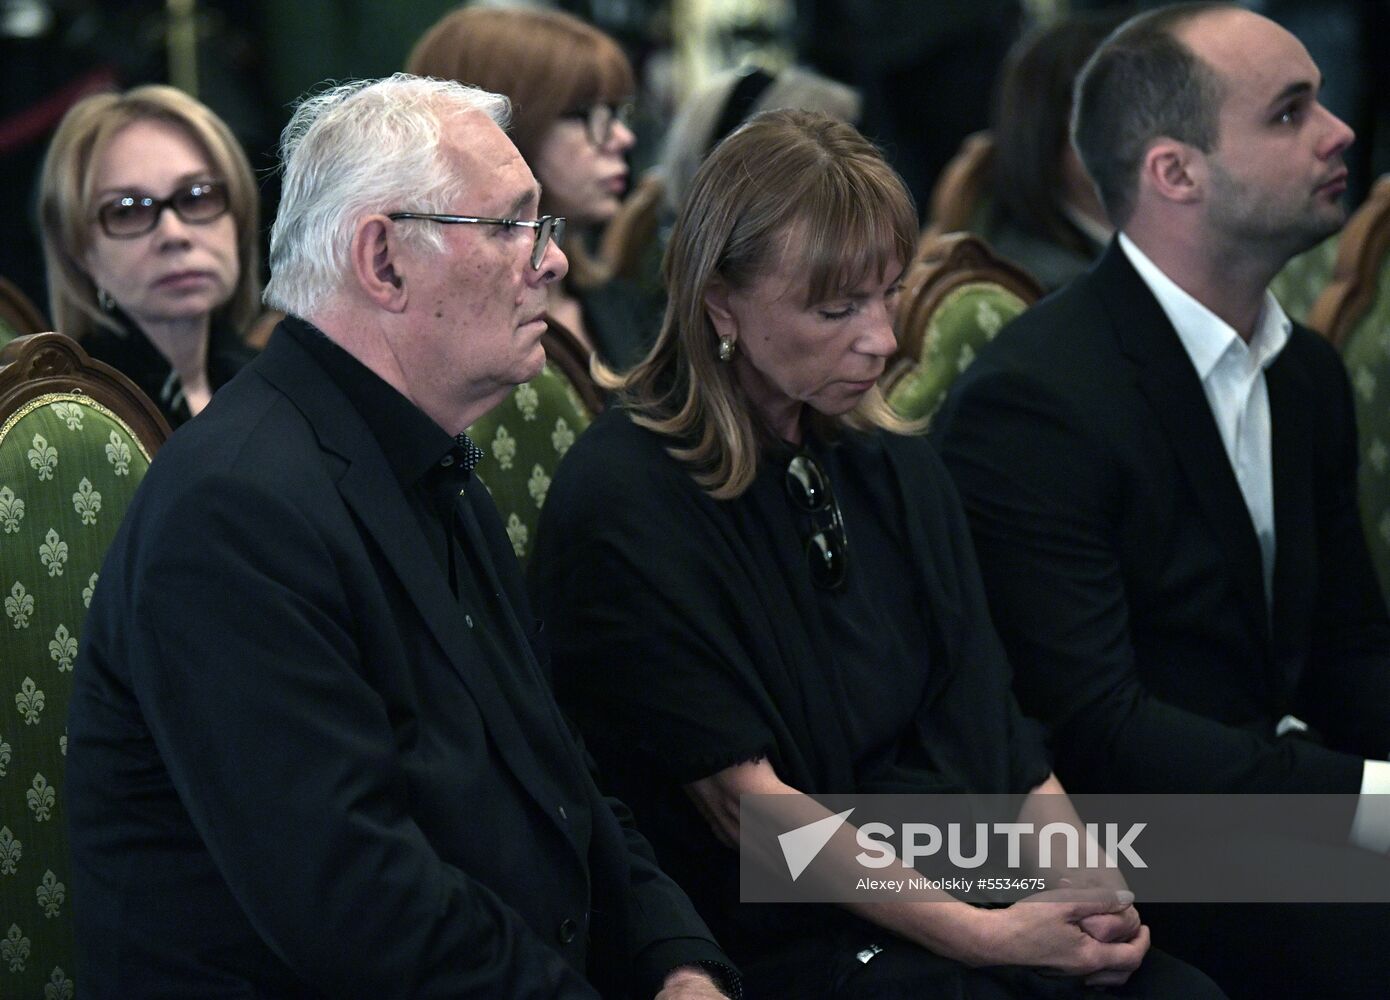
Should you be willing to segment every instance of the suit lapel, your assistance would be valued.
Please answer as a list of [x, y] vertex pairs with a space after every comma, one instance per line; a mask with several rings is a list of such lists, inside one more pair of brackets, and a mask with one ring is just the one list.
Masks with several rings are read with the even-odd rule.
[[586, 777], [579, 749], [559, 708], [551, 694], [547, 657], [544, 666], [523, 621], [534, 623], [519, 566], [510, 550], [495, 547], [488, 541], [506, 537], [495, 507], [481, 480], [475, 478], [469, 488], [468, 501], [461, 503], [460, 514], [466, 538], [475, 557], [481, 563], [487, 584], [498, 596], [508, 640], [518, 658], [512, 667], [525, 673], [524, 686], [512, 685], [518, 715], [531, 718], [536, 726], [548, 729], [555, 738], [547, 741], [539, 738], [527, 741], [528, 748], [537, 753], [548, 750], [551, 766], [543, 769], [548, 776], [566, 772], [568, 781], [582, 783]]
[[1254, 634], [1268, 641], [1269, 627], [1261, 554], [1255, 530], [1201, 383], [1187, 353], [1161, 306], [1113, 240], [1101, 261], [1086, 279], [1105, 305], [1123, 352], [1136, 363], [1138, 384], [1160, 425], [1234, 576], [1236, 586]]
[[1315, 502], [1314, 433], [1308, 419], [1307, 400], [1316, 398], [1306, 372], [1296, 365], [1289, 345], [1265, 372], [1271, 413], [1274, 510], [1277, 545], [1273, 587], [1273, 616], [1276, 649], [1301, 649], [1303, 638], [1290, 633], [1312, 619], [1311, 609], [1306, 607], [1311, 590], [1309, 583], [1317, 573], [1313, 527], [1316, 522]]
[[430, 552], [422, 532], [368, 426], [321, 368], [288, 336], [275, 336], [261, 357], [260, 373], [295, 405], [315, 431], [322, 447], [346, 463], [336, 485], [343, 499], [384, 554], [404, 589], [457, 675], [473, 697], [499, 753], [551, 822], [562, 829], [554, 814], [555, 790], [520, 728], [513, 702], [521, 693], [505, 691], [486, 654], [463, 621], [458, 604]]

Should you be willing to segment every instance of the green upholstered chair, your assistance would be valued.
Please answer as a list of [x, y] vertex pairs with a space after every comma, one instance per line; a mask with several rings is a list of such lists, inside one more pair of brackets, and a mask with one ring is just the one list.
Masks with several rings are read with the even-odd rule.
[[603, 407], [602, 396], [588, 375], [588, 353], [564, 327], [552, 320], [543, 340], [548, 360], [538, 378], [516, 388], [509, 398], [470, 427], [467, 433], [485, 454], [476, 471], [492, 495], [518, 559], [524, 563], [534, 544], [540, 512], [558, 463], [580, 434]]
[[923, 243], [944, 233], [967, 231], [979, 233], [984, 231], [990, 212], [990, 185], [996, 144], [990, 131], [984, 130], [967, 136], [956, 154], [947, 162], [931, 192]]
[[89, 358], [76, 342], [53, 332], [12, 339], [0, 354], [0, 620], [0, 996], [52, 999], [73, 997], [72, 910], [64, 803], [67, 712], [74, 659], [102, 559], [154, 451], [170, 432], [157, 410], [126, 377]]
[[1311, 326], [1320, 332], [1326, 332], [1310, 322], [1315, 304], [1332, 279], [1339, 243], [1339, 236], [1335, 234], [1313, 248], [1292, 258], [1271, 282], [1270, 289], [1287, 314], [1294, 320]]
[[1367, 541], [1385, 594], [1390, 595], [1390, 174], [1381, 178], [1343, 230], [1332, 279], [1314, 307], [1312, 317], [1318, 328], [1341, 350], [1353, 388], [1360, 443], [1360, 500]]
[[1039, 298], [1043, 290], [1027, 272], [995, 255], [981, 238], [964, 232], [925, 238], [906, 275], [897, 318], [898, 354], [880, 383], [891, 408], [908, 419], [929, 418], [941, 404], [952, 381], [973, 361], [979, 349], [996, 335], [1002, 327]]

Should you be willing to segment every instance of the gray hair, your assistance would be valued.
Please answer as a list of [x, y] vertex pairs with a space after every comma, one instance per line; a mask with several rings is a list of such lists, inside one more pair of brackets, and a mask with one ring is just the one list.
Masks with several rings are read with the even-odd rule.
[[[685, 100], [669, 131], [664, 145], [661, 163], [664, 176], [667, 207], [672, 211], [678, 211], [702, 162], [711, 150], [712, 140], [722, 138], [713, 134], [734, 88], [743, 76], [743, 71], [735, 69], [719, 74]], [[855, 89], [808, 70], [790, 67], [774, 75], [773, 81], [754, 102], [748, 113], [749, 119], [758, 112], [782, 109], [800, 109], [819, 112], [853, 125], [858, 123], [861, 113], [861, 97]]]
[[1231, 3], [1178, 3], [1137, 15], [1118, 28], [1093, 55], [1077, 79], [1072, 107], [1071, 139], [1098, 192], [1107, 214], [1117, 230], [1127, 223], [1136, 206], [1139, 169], [1151, 142], [1164, 136], [1187, 144], [1207, 154], [1218, 142], [1220, 108], [1226, 91], [1219, 75], [1175, 36], [1175, 31], [1187, 22], [1212, 12], [1242, 9]]
[[[263, 295], [267, 306], [301, 316], [312, 315], [339, 286], [349, 267], [349, 253], [355, 225], [363, 215], [400, 210], [447, 213], [461, 193], [461, 182], [439, 150], [443, 122], [453, 116], [479, 110], [504, 129], [509, 121], [510, 103], [507, 97], [457, 83], [399, 73], [383, 79], [341, 84], [302, 100], [282, 134], [280, 160], [283, 170], [282, 198], [270, 236], [270, 280]], [[402, 229], [402, 240], [442, 253], [445, 244], [435, 226], [415, 226]]]

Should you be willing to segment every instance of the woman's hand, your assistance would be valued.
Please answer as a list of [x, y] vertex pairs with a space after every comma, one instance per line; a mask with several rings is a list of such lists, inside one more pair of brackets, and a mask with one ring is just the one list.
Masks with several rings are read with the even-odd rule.
[[1134, 937], [1142, 926], [1142, 921], [1135, 907], [1130, 906], [1120, 912], [1097, 914], [1086, 917], [1080, 921], [1081, 928], [1098, 941], [1106, 943], [1128, 941]]
[[1090, 985], [1115, 985], [1123, 983], [1138, 968], [1150, 945], [1149, 930], [1141, 923], [1128, 891], [1053, 890], [1033, 895], [1003, 910], [990, 911], [980, 941], [980, 954], [971, 956], [971, 965], [1009, 964], [1031, 967], [1054, 974], [1082, 977]]
[[[1077, 975], [1093, 986], [1125, 983], [1149, 949], [1149, 935], [1133, 906], [1133, 893], [1119, 886], [1056, 889], [1030, 896], [1006, 909], [982, 910], [939, 892], [911, 902], [846, 902], [847, 909], [943, 956], [974, 966], [1021, 965], [1059, 975]], [[739, 797], [744, 794], [781, 795], [782, 824], [789, 829], [831, 815], [825, 807], [781, 782], [769, 761], [761, 760], [735, 766], [686, 786], [686, 790], [717, 837], [732, 848], [739, 840]], [[863, 871], [856, 860], [855, 826], [845, 822], [822, 850], [817, 863], [835, 868], [842, 876]], [[1032, 797], [1034, 811], [1043, 806], [1076, 817], [1059, 785], [1052, 779]], [[889, 877], [911, 877], [918, 873], [901, 865], [884, 873]]]

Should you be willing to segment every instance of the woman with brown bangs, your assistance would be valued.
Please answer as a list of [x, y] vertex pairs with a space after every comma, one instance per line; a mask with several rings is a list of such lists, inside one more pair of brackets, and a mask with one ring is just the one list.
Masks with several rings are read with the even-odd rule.
[[[899, 284], [917, 235], [917, 213], [901, 180], [854, 127], [809, 111], [759, 114], [721, 143], [699, 169], [675, 223], [663, 269], [670, 300], [658, 341], [645, 361], [623, 376], [600, 372], [618, 399], [569, 450], [550, 488], [531, 565], [550, 640], [557, 693], [669, 872], [682, 884], [743, 973], [749, 997], [1079, 997], [1102, 985], [1122, 996], [1220, 997], [1203, 975], [1154, 951], [1123, 881], [1108, 873], [1014, 906], [977, 906], [978, 898], [933, 891], [915, 900], [753, 905], [740, 902], [740, 796], [775, 794], [793, 828], [832, 815], [810, 796], [841, 793], [998, 793], [1021, 819], [1079, 823], [1050, 768], [1039, 731], [1020, 715], [1010, 690], [1010, 671], [989, 620], [960, 504], [931, 446], [891, 414], [875, 384], [895, 348], [892, 320]], [[854, 866], [853, 835], [841, 832], [816, 858], [833, 869]]]
[[620, 369], [639, 361], [656, 335], [640, 297], [612, 277], [587, 248], [617, 211], [628, 186], [629, 172], [625, 157], [636, 141], [626, 121], [636, 82], [629, 61], [613, 39], [573, 16], [558, 11], [510, 8], [464, 7], [445, 16], [424, 34], [411, 52], [406, 69], [413, 74], [454, 80], [508, 96], [513, 104], [511, 137], [543, 187], [540, 212], [567, 219], [565, 250], [571, 264], [567, 278], [550, 286], [549, 317], [589, 353]]

